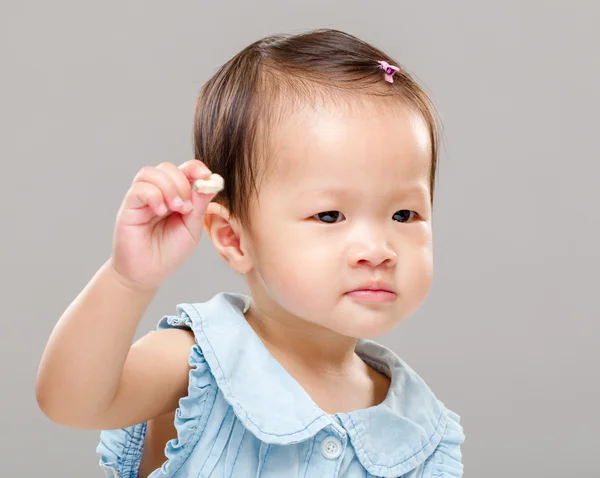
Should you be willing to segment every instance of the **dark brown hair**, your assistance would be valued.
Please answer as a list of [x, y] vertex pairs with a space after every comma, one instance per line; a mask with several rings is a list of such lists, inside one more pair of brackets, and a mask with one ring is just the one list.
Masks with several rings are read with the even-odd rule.
[[[373, 46], [349, 34], [337, 30], [323, 29], [296, 35], [275, 35], [264, 38], [249, 45], [224, 64], [202, 88], [196, 106], [193, 135], [195, 157], [205, 163], [212, 172], [220, 174], [225, 180], [225, 189], [216, 196], [215, 201], [227, 207], [232, 217], [238, 218], [245, 227], [249, 227], [248, 207], [253, 197], [257, 197], [259, 179], [265, 170], [265, 161], [258, 161], [258, 157], [268, 157], [267, 137], [277, 115], [286, 117], [282, 107], [294, 101], [333, 101], [340, 98], [352, 101], [372, 95], [395, 97], [421, 114], [430, 131], [431, 150], [430, 191], [432, 204], [439, 143], [435, 109], [428, 96], [398, 62]], [[383, 60], [400, 68], [395, 75], [393, 84], [386, 82], [378, 60]]]

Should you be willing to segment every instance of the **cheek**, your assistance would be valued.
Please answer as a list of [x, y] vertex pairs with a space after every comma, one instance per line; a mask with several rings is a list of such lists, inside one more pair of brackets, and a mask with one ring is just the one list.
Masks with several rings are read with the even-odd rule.
[[431, 287], [433, 276], [433, 256], [431, 247], [423, 246], [416, 247], [406, 254], [405, 258], [401, 259], [404, 266], [400, 267], [398, 272], [400, 276], [398, 281], [401, 294], [410, 299], [406, 302], [408, 315], [416, 311], [425, 300]]
[[[301, 236], [295, 231], [286, 231], [282, 229], [273, 234], [265, 235], [256, 243], [261, 245], [256, 249], [255, 259], [256, 269], [270, 295], [284, 308], [300, 317], [317, 313], [321, 309], [325, 311], [331, 307], [337, 283], [341, 281], [338, 264], [338, 260], [324, 243], [315, 242]], [[306, 296], [311, 298], [310, 304], [307, 304]]]

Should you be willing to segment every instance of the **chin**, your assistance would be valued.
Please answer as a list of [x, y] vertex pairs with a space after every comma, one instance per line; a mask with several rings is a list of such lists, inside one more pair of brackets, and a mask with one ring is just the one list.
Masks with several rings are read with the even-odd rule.
[[399, 322], [399, 314], [371, 310], [371, 311], [356, 312], [345, 314], [341, 314], [331, 329], [342, 335], [359, 339], [374, 339], [382, 336], [391, 331]]
[[357, 339], [376, 339], [382, 337], [395, 327], [388, 324], [385, 326], [379, 327], [375, 327], [368, 325], [360, 327], [355, 327], [349, 335]]

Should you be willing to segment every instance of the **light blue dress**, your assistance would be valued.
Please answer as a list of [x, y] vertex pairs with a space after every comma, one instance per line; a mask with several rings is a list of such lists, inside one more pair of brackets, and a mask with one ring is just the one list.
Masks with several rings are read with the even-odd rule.
[[[328, 414], [321, 410], [304, 390], [268, 351], [243, 316], [250, 304], [250, 297], [241, 294], [219, 293], [207, 302], [177, 305], [177, 316], [164, 316], [157, 328], [190, 327], [197, 342], [191, 347], [188, 395], [180, 400], [175, 416], [177, 437], [167, 443], [165, 450], [167, 460], [150, 477], [313, 478], [362, 478], [381, 477], [440, 478], [461, 477], [463, 469], [461, 451], [464, 436], [459, 416], [437, 399], [423, 380], [392, 351], [370, 340], [360, 340], [355, 351], [365, 362], [391, 378], [391, 386], [384, 402], [376, 406], [347, 413]], [[127, 428], [102, 431], [97, 451], [100, 456], [100, 465], [108, 477], [137, 478], [147, 423], [141, 423]]]

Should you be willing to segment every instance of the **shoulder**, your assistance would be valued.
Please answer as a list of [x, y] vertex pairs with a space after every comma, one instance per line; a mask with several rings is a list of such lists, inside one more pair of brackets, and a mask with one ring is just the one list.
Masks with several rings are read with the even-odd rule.
[[160, 365], [162, 369], [168, 368], [171, 372], [173, 368], [182, 369], [187, 369], [190, 350], [195, 344], [194, 334], [189, 329], [179, 328], [167, 328], [150, 332], [142, 337], [132, 345], [129, 356], [141, 364], [143, 363], [145, 368], [151, 365]]
[[[215, 397], [214, 380], [192, 331], [188, 329], [172, 327], [153, 331], [145, 335], [133, 345], [127, 358], [126, 367], [127, 373], [122, 380], [125, 385], [119, 399], [121, 409], [126, 410], [127, 414], [116, 415], [103, 425], [97, 452], [100, 456], [100, 465], [109, 476], [133, 476], [140, 464], [149, 422], [158, 417], [174, 417], [173, 424], [177, 435], [171, 447], [167, 447], [166, 456], [170, 461], [182, 461], [186, 459], [206, 423], [211, 407], [209, 397]], [[168, 430], [173, 433], [173, 425]]]
[[164, 350], [165, 356], [169, 352], [175, 352], [182, 349], [188, 350], [195, 343], [194, 334], [189, 328], [171, 327], [173, 328], [163, 328], [152, 331], [139, 339], [133, 346], [147, 346], [155, 347], [157, 344], [167, 348]]

